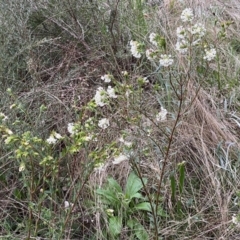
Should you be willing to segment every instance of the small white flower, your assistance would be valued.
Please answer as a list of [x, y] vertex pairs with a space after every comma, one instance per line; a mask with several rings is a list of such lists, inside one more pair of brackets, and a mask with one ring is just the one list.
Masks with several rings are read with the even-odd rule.
[[197, 39], [192, 42], [192, 46], [194, 46], [198, 45], [198, 44], [201, 40], [201, 38], [199, 38]]
[[24, 163], [22, 162], [19, 167], [19, 172], [23, 172], [26, 168]]
[[53, 134], [56, 139], [62, 139], [63, 137], [58, 133], [54, 132]]
[[129, 88], [127, 91], [126, 89], [125, 96], [128, 98], [132, 92]]
[[74, 204], [67, 201], [64, 201], [64, 207], [65, 209], [68, 208], [72, 207], [73, 205]]
[[155, 59], [156, 59], [157, 55], [155, 51], [154, 50], [150, 48], [151, 49], [147, 49], [146, 51], [146, 55], [147, 59], [151, 61]]
[[67, 128], [68, 132], [72, 135], [74, 135], [76, 132], [75, 128], [74, 123], [68, 123], [68, 127]]
[[240, 223], [237, 216], [235, 215], [237, 214], [233, 214], [232, 219], [232, 223], [236, 225], [240, 225]]
[[125, 141], [122, 136], [120, 139], [119, 137], [119, 141], [123, 143], [124, 145], [128, 147], [132, 147], [133, 143], [131, 142]]
[[8, 135], [12, 135], [13, 133], [10, 129], [6, 128], [5, 131]]
[[150, 41], [153, 45], [157, 46], [157, 41], [156, 40], [157, 34], [155, 33], [151, 33], [149, 36]]
[[187, 33], [185, 28], [183, 26], [179, 26], [179, 28], [178, 26], [176, 31], [177, 33], [177, 37], [180, 39], [184, 39], [185, 38]]
[[140, 44], [136, 41], [131, 40], [130, 43], [131, 49], [130, 50], [132, 54], [135, 58], [140, 58], [141, 56], [141, 54], [139, 50]]
[[85, 141], [87, 141], [87, 142], [93, 139], [93, 135], [91, 134], [90, 134], [85, 137]]
[[96, 92], [95, 96], [94, 97], [95, 103], [98, 104], [96, 105], [101, 107], [105, 105], [106, 105], [106, 94], [105, 90], [101, 87], [99, 87]]
[[47, 140], [46, 140], [48, 144], [55, 144], [57, 141], [57, 139], [52, 135], [51, 134]]
[[167, 119], [167, 112], [168, 114], [167, 110], [162, 107], [161, 106], [161, 111], [156, 115], [156, 119], [159, 123], [159, 121], [163, 121]]
[[114, 216], [113, 212], [114, 214], [114, 210], [112, 209], [107, 209], [106, 212], [108, 216], [113, 217]]
[[101, 79], [105, 82], [107, 83], [111, 82], [112, 75], [108, 74], [103, 75], [105, 76], [101, 76]]
[[113, 162], [111, 162], [115, 165], [127, 160], [128, 160], [128, 157], [126, 155], [122, 154], [118, 155], [120, 156], [115, 157]]
[[110, 86], [108, 86], [107, 91], [109, 97], [112, 98], [117, 98], [116, 94], [115, 93], [115, 89]]
[[101, 162], [100, 163], [96, 163], [94, 169], [94, 171], [100, 171], [104, 170], [105, 164]]
[[194, 16], [193, 12], [191, 8], [188, 8], [184, 9], [181, 15], [181, 20], [184, 22], [191, 22], [193, 20]]
[[110, 126], [109, 119], [105, 118], [104, 118], [100, 120], [99, 119], [98, 125], [100, 128], [105, 129]]
[[123, 76], [127, 77], [128, 76], [128, 72], [127, 71], [123, 71], [121, 72]]
[[144, 84], [149, 83], [149, 79], [148, 81], [147, 77], [143, 77], [145, 78], [142, 78], [142, 81]]
[[176, 43], [176, 50], [180, 52], [182, 54], [186, 54], [188, 50], [188, 48], [187, 41], [183, 39], [179, 41]]
[[209, 50], [205, 49], [205, 56], [203, 58], [208, 61], [209, 61], [213, 60], [216, 56], [216, 50], [213, 48]]
[[6, 121], [8, 118], [4, 113], [0, 112], [0, 119], [2, 119], [2, 121]]
[[172, 60], [171, 55], [169, 55], [163, 54], [165, 55], [161, 55], [161, 58], [159, 62], [161, 63], [159, 64], [165, 67], [169, 66], [173, 64], [173, 58]]

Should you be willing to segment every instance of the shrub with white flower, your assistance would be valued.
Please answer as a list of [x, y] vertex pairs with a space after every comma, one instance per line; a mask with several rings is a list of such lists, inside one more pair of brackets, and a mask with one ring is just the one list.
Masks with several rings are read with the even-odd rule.
[[161, 61], [159, 61], [161, 66], [167, 67], [173, 64], [174, 60], [173, 60], [171, 55], [162, 54], [160, 60]]
[[106, 83], [112, 82], [111, 81], [113, 77], [111, 74], [106, 74], [102, 76], [101, 75], [101, 79]]
[[106, 91], [101, 87], [100, 86], [97, 90], [95, 95], [94, 98], [96, 105], [102, 107], [105, 105], [106, 105], [107, 96], [106, 95]]
[[141, 46], [139, 42], [131, 40], [130, 43], [131, 50], [130, 48], [130, 50], [132, 54], [135, 58], [140, 58], [141, 56], [141, 49], [140, 51]]
[[110, 125], [109, 119], [105, 118], [104, 118], [100, 120], [99, 119], [98, 125], [100, 128], [105, 129], [109, 127]]
[[161, 106], [161, 111], [156, 115], [156, 119], [159, 123], [159, 121], [163, 121], [167, 119], [167, 113], [168, 113], [166, 109], [162, 107]]
[[193, 20], [194, 16], [193, 12], [191, 8], [188, 8], [184, 9], [181, 15], [181, 20], [184, 22], [191, 22]]
[[216, 50], [213, 48], [209, 50], [205, 49], [205, 56], [203, 58], [208, 61], [212, 61], [216, 56]]
[[115, 89], [110, 86], [108, 86], [107, 91], [108, 96], [111, 98], [117, 98], [117, 95], [115, 93]]

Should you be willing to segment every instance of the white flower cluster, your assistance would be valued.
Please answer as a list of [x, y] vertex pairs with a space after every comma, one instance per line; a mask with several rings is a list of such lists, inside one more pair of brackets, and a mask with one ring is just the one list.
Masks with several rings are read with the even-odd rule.
[[97, 90], [95, 95], [94, 98], [96, 105], [102, 107], [107, 104], [108, 97], [111, 98], [117, 98], [117, 95], [115, 93], [115, 89], [110, 86], [109, 85], [106, 92], [103, 88], [104, 87], [99, 87]]
[[[167, 67], [173, 64], [173, 59], [171, 55], [162, 54], [159, 61], [161, 66]], [[153, 61], [157, 59], [159, 51], [158, 49], [156, 50], [150, 48], [146, 50], [146, 56], [148, 60]], [[158, 45], [158, 44], [157, 40], [161, 38], [160, 37], [159, 35], [155, 33], [151, 33], [149, 36], [149, 39], [152, 44], [157, 47]]]
[[101, 79], [106, 83], [112, 82], [111, 81], [111, 80], [113, 76], [110, 74], [106, 74], [102, 76], [101, 75]]
[[173, 64], [173, 60], [171, 55], [169, 55], [163, 54], [165, 55], [161, 55], [161, 57], [159, 61], [161, 66], [167, 67]]
[[167, 113], [168, 113], [166, 109], [162, 107], [161, 106], [161, 110], [156, 116], [156, 121], [159, 121], [157, 122], [161, 121], [165, 121], [167, 118]]
[[72, 135], [76, 134], [76, 125], [75, 127], [74, 123], [68, 123], [67, 129], [70, 134]]
[[59, 133], [53, 132], [52, 133], [46, 141], [48, 144], [55, 144], [58, 140], [63, 138]]
[[99, 120], [98, 125], [100, 128], [105, 129], [109, 127], [110, 125], [109, 119], [105, 118], [101, 118], [103, 119]]
[[152, 44], [156, 46], [157, 46], [157, 40], [156, 42], [158, 35], [156, 33], [152, 33], [149, 35], [149, 39]]
[[216, 56], [216, 50], [213, 48], [209, 50], [205, 49], [205, 54], [204, 59], [208, 61], [212, 61]]
[[102, 88], [104, 87], [98, 87], [98, 88], [94, 97], [95, 103], [98, 104], [96, 105], [101, 107], [105, 105], [106, 105], [107, 96], [106, 95], [106, 91]]
[[184, 22], [191, 22], [193, 20], [194, 16], [193, 12], [191, 8], [187, 8], [184, 10], [183, 11], [181, 15], [181, 20]]
[[130, 48], [130, 50], [132, 54], [135, 58], [140, 58], [141, 56], [140, 47], [140, 43], [136, 41], [131, 40], [130, 43], [131, 50]]

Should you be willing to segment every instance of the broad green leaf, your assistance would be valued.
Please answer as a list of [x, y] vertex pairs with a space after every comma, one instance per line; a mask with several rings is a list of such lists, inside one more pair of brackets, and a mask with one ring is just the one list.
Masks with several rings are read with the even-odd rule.
[[121, 193], [122, 193], [122, 189], [120, 185], [119, 185], [117, 181], [112, 178], [109, 178], [108, 181], [108, 185], [110, 189], [114, 189], [116, 192]]
[[119, 217], [111, 217], [109, 220], [109, 227], [110, 233], [114, 236], [116, 236], [120, 234], [122, 229], [122, 219]]
[[137, 220], [133, 219], [129, 219], [127, 223], [127, 226], [132, 230], [136, 237], [140, 240], [148, 240], [149, 238], [148, 234], [146, 230], [144, 228]]
[[119, 198], [118, 200], [116, 193], [114, 193], [114, 191], [107, 190], [103, 189], [97, 189], [96, 193], [102, 196], [102, 201], [107, 204], [112, 204], [110, 205], [117, 204], [119, 202]]
[[141, 202], [143, 203], [138, 203], [135, 207], [136, 210], [143, 210], [147, 211], [152, 212], [151, 206], [149, 202]]
[[[139, 190], [141, 190], [143, 186], [141, 181], [138, 176], [137, 177], [133, 171], [129, 176], [127, 182], [125, 192], [126, 197], [130, 199], [131, 200], [134, 196], [135, 198], [135, 194], [138, 193]], [[144, 183], [146, 183], [146, 179], [144, 179]]]
[[163, 217], [168, 217], [168, 215], [163, 209], [161, 206], [158, 206], [157, 215]]

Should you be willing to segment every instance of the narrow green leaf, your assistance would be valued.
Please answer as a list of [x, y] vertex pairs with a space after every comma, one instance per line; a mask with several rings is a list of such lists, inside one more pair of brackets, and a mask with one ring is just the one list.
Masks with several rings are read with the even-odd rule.
[[175, 178], [173, 174], [171, 174], [170, 177], [171, 186], [172, 196], [172, 201], [175, 201], [176, 195], [176, 183]]
[[185, 163], [183, 160], [183, 162], [179, 164], [179, 190], [180, 194], [182, 194], [184, 185], [185, 173]]

